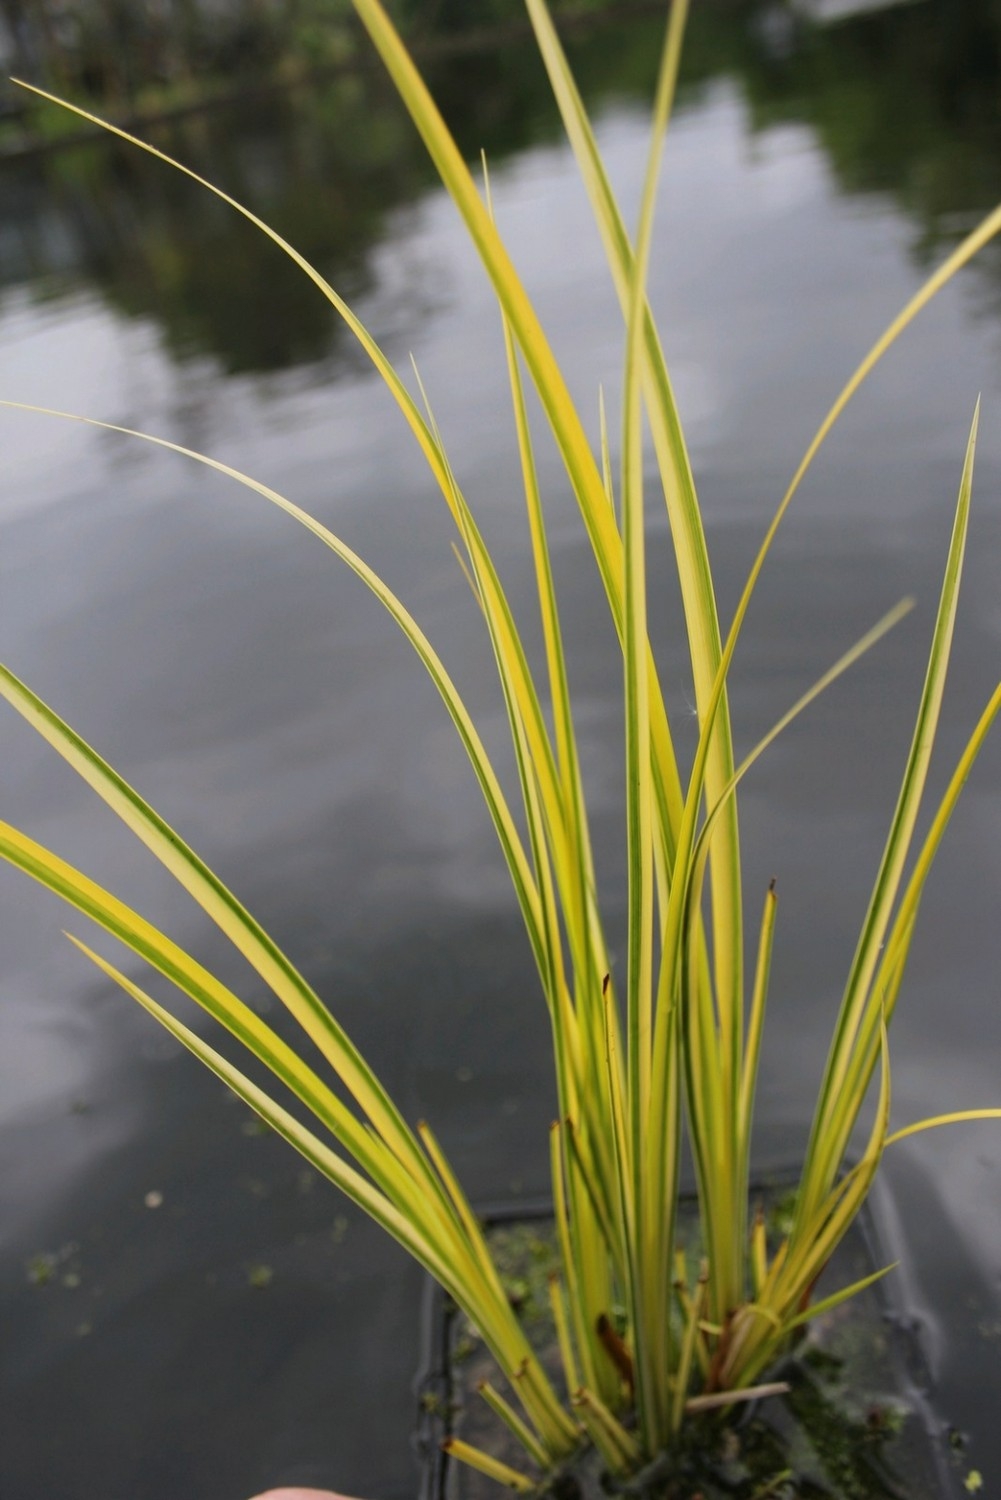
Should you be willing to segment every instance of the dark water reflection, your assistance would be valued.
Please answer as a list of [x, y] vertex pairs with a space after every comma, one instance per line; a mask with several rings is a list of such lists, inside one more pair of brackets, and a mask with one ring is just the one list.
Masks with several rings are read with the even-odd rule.
[[[287, 520], [220, 478], [114, 437], [11, 413], [3, 418], [2, 656], [66, 714], [183, 831], [284, 943], [375, 1061], [409, 1117], [430, 1116], [476, 1197], [542, 1190], [551, 1095], [542, 1009], [489, 825], [435, 693], [364, 589]], [[225, 1096], [68, 950], [58, 905], [3, 870], [0, 1027], [4, 1412], [0, 1491], [5, 1499], [237, 1500], [268, 1482], [313, 1481], [389, 1497], [413, 1493], [408, 1446], [418, 1278], [404, 1259]], [[997, 25], [988, 6], [922, 3], [857, 17], [820, 32], [774, 5], [697, 7], [683, 109], [673, 133], [652, 289], [689, 431], [726, 615], [770, 512], [821, 412], [859, 355], [968, 220], [999, 198]], [[990, 258], [946, 293], [876, 376], [829, 446], [775, 550], [734, 674], [739, 741], [748, 746], [827, 663], [903, 593], [919, 596], [915, 614], [783, 739], [748, 781], [742, 805], [750, 910], [773, 873], [782, 899], [759, 1123], [762, 1167], [796, 1156], [903, 759], [972, 404], [984, 392], [974, 530], [935, 784], [939, 786], [997, 676], [1001, 385], [994, 263]], [[275, 484], [339, 531], [396, 585], [447, 659], [492, 744], [503, 742], [503, 714], [443, 514], [391, 405], [320, 301], [245, 227], [157, 165], [101, 146], [5, 167], [0, 316], [4, 395], [89, 412], [195, 444]], [[522, 611], [532, 608], [495, 314], [475, 267], [385, 87], [373, 73], [267, 111], [188, 122], [170, 146], [272, 219], [331, 275], [400, 364], [413, 349], [462, 478]], [[910, 1142], [887, 1162], [887, 1222], [908, 1253], [900, 1294], [922, 1323], [942, 1418], [971, 1432], [970, 1460], [992, 1484], [1001, 1464], [994, 1410], [1001, 1322], [1001, 1147], [990, 1125]], [[621, 332], [588, 216], [535, 67], [521, 49], [440, 70], [436, 80], [465, 146], [491, 150], [496, 208], [587, 413], [617, 382]], [[896, 1118], [997, 1100], [1001, 754], [991, 746], [969, 787], [929, 893], [893, 1046]], [[255, 1000], [259, 988], [76, 782], [8, 714], [0, 724], [8, 815], [157, 918]], [[615, 648], [556, 460], [543, 456], [588, 777], [611, 905], [621, 862]], [[580, 52], [610, 169], [627, 205], [636, 202], [655, 30], [608, 30]], [[682, 747], [693, 743], [673, 598], [654, 598]]]

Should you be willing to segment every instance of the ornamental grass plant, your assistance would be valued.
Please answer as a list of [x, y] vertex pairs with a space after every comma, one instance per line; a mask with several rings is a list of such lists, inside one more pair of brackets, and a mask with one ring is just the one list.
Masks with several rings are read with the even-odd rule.
[[[922, 809], [923, 838], [915, 838], [947, 671], [969, 518], [977, 424], [975, 410], [959, 480], [954, 525], [901, 789], [837, 1013], [791, 1220], [777, 1245], [750, 1209], [751, 1138], [777, 905], [773, 888], [745, 935], [737, 790], [750, 768], [781, 730], [911, 607], [902, 601], [820, 677], [740, 764], [735, 761], [726, 682], [746, 613], [779, 525], [829, 432], [868, 374], [930, 299], [1001, 228], [1000, 208], [959, 245], [867, 353], [821, 423], [767, 529], [731, 620], [719, 621], [702, 516], [659, 332], [645, 294], [658, 177], [674, 97], [688, 6], [676, 0], [667, 19], [638, 224], [631, 234], [622, 217], [544, 0], [525, 1], [606, 252], [623, 317], [620, 462], [603, 423], [597, 446], [590, 439], [527, 292], [493, 220], [486, 167], [479, 179], [469, 170], [379, 0], [353, 1], [423, 140], [496, 293], [510, 377], [512, 438], [519, 454], [544, 653], [537, 671], [418, 378], [419, 402], [334, 287], [272, 228], [217, 187], [112, 124], [106, 127], [228, 202], [293, 260], [340, 315], [391, 392], [450, 511], [458, 549], [494, 655], [510, 727], [521, 807], [513, 807], [446, 665], [403, 603], [344, 541], [276, 491], [237, 469], [145, 432], [129, 435], [216, 470], [285, 511], [361, 578], [414, 646], [468, 754], [512, 878], [551, 1027], [559, 1119], [550, 1132], [553, 1201], [561, 1270], [549, 1283], [563, 1379], [555, 1383], [531, 1349], [478, 1220], [427, 1122], [408, 1123], [328, 1007], [238, 899], [128, 783], [7, 668], [0, 668], [0, 693], [91, 786], [233, 942], [323, 1057], [318, 1069], [194, 957], [117, 897], [15, 827], [0, 825], [0, 853], [70, 903], [200, 1006], [240, 1047], [221, 1052], [81, 937], [70, 941], [232, 1088], [265, 1121], [415, 1256], [473, 1322], [496, 1360], [501, 1380], [481, 1394], [525, 1449], [520, 1469], [454, 1441], [453, 1451], [515, 1490], [532, 1491], [578, 1450], [591, 1444], [615, 1479], [642, 1481], [643, 1471], [678, 1445], [686, 1423], [726, 1420], [753, 1396], [775, 1389], [771, 1371], [807, 1321], [843, 1301], [883, 1272], [817, 1297], [815, 1286], [854, 1217], [860, 1212], [887, 1146], [914, 1132], [947, 1122], [1001, 1116], [1001, 1108], [966, 1109], [890, 1131], [889, 1033], [927, 876], [961, 790], [1000, 706], [1001, 686], [991, 696], [936, 806]], [[628, 950], [620, 970], [614, 968], [600, 908], [563, 637], [538, 480], [531, 412], [540, 408], [568, 476], [622, 653]], [[646, 512], [665, 506], [686, 626], [699, 740], [688, 765], [678, 756], [647, 625]], [[683, 1249], [676, 1228], [683, 1154], [692, 1157], [700, 1223], [699, 1247]], [[241, 1066], [241, 1047], [275, 1079], [264, 1089]], [[643, 483], [651, 452], [658, 483]]]

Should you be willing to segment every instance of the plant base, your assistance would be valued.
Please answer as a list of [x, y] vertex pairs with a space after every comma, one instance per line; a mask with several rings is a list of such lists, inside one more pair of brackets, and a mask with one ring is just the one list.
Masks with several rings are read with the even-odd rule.
[[[576, 1460], [549, 1482], [549, 1491], [560, 1500], [590, 1500], [616, 1493], [638, 1500], [942, 1500], [956, 1491], [942, 1435], [936, 1432], [920, 1388], [922, 1364], [914, 1333], [890, 1307], [881, 1283], [811, 1324], [798, 1346], [768, 1378], [787, 1381], [789, 1393], [733, 1410], [727, 1420], [705, 1416], [691, 1422], [678, 1449], [626, 1484], [610, 1479], [593, 1453]], [[497, 1379], [493, 1360], [465, 1318], [439, 1289], [429, 1283], [424, 1312], [424, 1359], [419, 1386], [418, 1443], [424, 1466], [421, 1500], [497, 1500], [499, 1485], [440, 1452], [445, 1437], [455, 1435], [524, 1471], [526, 1456], [477, 1393], [478, 1382]], [[488, 1214], [491, 1246], [532, 1342], [554, 1373], [559, 1366], [549, 1309], [546, 1279], [557, 1258], [547, 1206], [534, 1205]], [[871, 1222], [857, 1223], [838, 1251], [824, 1279], [832, 1290], [887, 1263], [878, 1255]], [[760, 1194], [773, 1216], [783, 1213], [783, 1189], [773, 1186]], [[683, 1200], [680, 1224], [695, 1233], [695, 1203]]]

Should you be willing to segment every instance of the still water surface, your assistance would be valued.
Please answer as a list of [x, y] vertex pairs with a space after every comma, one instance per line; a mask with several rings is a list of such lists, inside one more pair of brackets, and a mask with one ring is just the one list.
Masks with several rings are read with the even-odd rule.
[[[219, 476], [126, 439], [23, 413], [0, 417], [1, 656], [85, 734], [199, 850], [284, 945], [376, 1064], [409, 1118], [430, 1117], [475, 1199], [543, 1192], [552, 1096], [543, 1010], [491, 828], [436, 694], [366, 590], [299, 527]], [[270, 1482], [323, 1482], [395, 1500], [414, 1493], [409, 1447], [420, 1278], [405, 1259], [79, 958], [60, 936], [66, 912], [9, 870], [0, 870], [0, 1258], [4, 1375], [0, 1491], [5, 1500], [237, 1500]], [[947, 247], [1001, 195], [1001, 28], [985, 6], [918, 3], [813, 28], [778, 6], [697, 7], [682, 105], [671, 135], [651, 287], [691, 444], [725, 616], [801, 449], [849, 370]], [[762, 1171], [801, 1151], [831, 1023], [902, 767], [974, 399], [984, 394], [972, 537], [935, 783], [939, 787], [997, 677], [1001, 642], [1001, 334], [998, 257], [989, 254], [943, 295], [871, 380], [815, 466], [767, 568], [732, 677], [738, 746], [747, 748], [830, 661], [904, 593], [919, 606], [884, 644], [789, 731], [747, 781], [741, 804], [750, 913], [775, 874], [781, 908], [759, 1112]], [[442, 506], [392, 404], [321, 300], [247, 226], [154, 163], [100, 144], [1, 169], [0, 301], [3, 396], [91, 414], [202, 448], [274, 485], [337, 531], [400, 591], [466, 691], [489, 743], [503, 744], [503, 710]], [[402, 369], [411, 351], [517, 607], [531, 609], [530, 579], [496, 315], [484, 282], [387, 89], [374, 73], [272, 107], [193, 120], [163, 141], [269, 218], [332, 277]], [[887, 1157], [883, 1230], [906, 1259], [895, 1293], [919, 1325], [937, 1412], [971, 1437], [964, 1463], [1000, 1483], [1001, 1136], [986, 1124], [907, 1142]], [[595, 434], [600, 382], [614, 418], [622, 335], [596, 235], [537, 69], [520, 47], [437, 70], [436, 82], [465, 147], [490, 150], [496, 211]], [[895, 1120], [1000, 1100], [1001, 745], [983, 755], [931, 882], [893, 1041]], [[0, 717], [5, 814], [158, 920], [256, 1003], [265, 997], [189, 905], [30, 731]], [[540, 452], [604, 884], [616, 926], [621, 776], [615, 642], [556, 457]], [[657, 29], [620, 26], [575, 49], [613, 181], [630, 209], [638, 193]], [[663, 525], [655, 519], [653, 605], [683, 751], [695, 740]]]

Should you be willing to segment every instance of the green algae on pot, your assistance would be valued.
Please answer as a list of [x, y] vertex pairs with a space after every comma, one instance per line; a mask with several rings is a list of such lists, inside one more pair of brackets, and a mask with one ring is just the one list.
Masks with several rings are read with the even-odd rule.
[[[116, 897], [22, 831], [0, 824], [0, 853], [93, 920], [197, 1003], [267, 1068], [317, 1124], [306, 1125], [113, 963], [75, 936], [75, 945], [233, 1088], [245, 1102], [409, 1250], [445, 1289], [487, 1345], [506, 1384], [482, 1390], [494, 1423], [515, 1436], [524, 1455], [511, 1464], [470, 1443], [451, 1450], [515, 1489], [529, 1491], [587, 1447], [619, 1487], [682, 1463], [705, 1428], [743, 1430], [756, 1403], [796, 1389], [781, 1365], [807, 1328], [865, 1292], [884, 1268], [834, 1273], [836, 1255], [866, 1199], [887, 1145], [932, 1124], [1001, 1116], [1001, 1107], [966, 1109], [890, 1132], [889, 1033], [927, 875], [962, 788], [1001, 704], [1001, 687], [991, 696], [935, 806], [922, 806], [950, 653], [970, 512], [977, 413], [970, 431], [913, 739], [833, 1034], [792, 1214], [776, 1239], [751, 1201], [752, 1124], [776, 913], [775, 888], [759, 893], [761, 918], [746, 955], [737, 788], [780, 731], [908, 611], [904, 600], [861, 636], [738, 765], [726, 681], [749, 605], [778, 528], [825, 437], [879, 359], [938, 290], [1001, 228], [1000, 209], [964, 240], [871, 348], [822, 421], [773, 517], [726, 632], [720, 625], [702, 517], [660, 336], [645, 294], [658, 170], [674, 97], [687, 5], [670, 8], [656, 91], [649, 159], [635, 240], [627, 232], [544, 1], [526, 0], [530, 19], [604, 242], [625, 328], [618, 466], [602, 414], [592, 441], [492, 214], [488, 190], [474, 179], [378, 0], [354, 1], [468, 231], [497, 297], [510, 381], [513, 441], [520, 459], [544, 664], [534, 671], [510, 603], [423, 392], [421, 405], [344, 300], [280, 234], [189, 169], [170, 163], [230, 205], [290, 256], [344, 321], [394, 397], [453, 517], [464, 567], [497, 664], [522, 802], [517, 814], [444, 662], [400, 599], [345, 542], [274, 489], [219, 461], [148, 434], [131, 435], [221, 472], [294, 518], [360, 577], [400, 627], [433, 680], [471, 761], [512, 879], [551, 1022], [559, 1116], [549, 1143], [560, 1273], [546, 1285], [561, 1359], [555, 1373], [541, 1359], [465, 1195], [427, 1122], [407, 1122], [371, 1067], [286, 955], [174, 829], [11, 671], [0, 668], [0, 691], [130, 827], [258, 972], [320, 1054], [297, 1051], [203, 964]], [[567, 658], [589, 644], [563, 640], [529, 420], [538, 401], [579, 507], [622, 657], [626, 963], [615, 971], [599, 906], [585, 777], [578, 754]], [[690, 764], [679, 762], [648, 625], [644, 422], [671, 531], [699, 732]], [[680, 1160], [690, 1151], [697, 1185], [697, 1254], [677, 1209]], [[850, 1168], [845, 1153], [866, 1120], [866, 1146]]]

